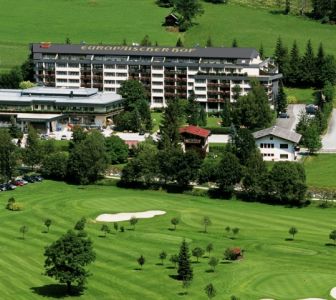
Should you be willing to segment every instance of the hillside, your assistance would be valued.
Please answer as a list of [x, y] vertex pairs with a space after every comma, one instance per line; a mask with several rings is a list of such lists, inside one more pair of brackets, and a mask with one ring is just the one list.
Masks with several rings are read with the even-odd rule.
[[167, 31], [161, 25], [165, 15], [169, 13], [169, 9], [160, 8], [155, 5], [153, 0], [72, 0], [46, 0], [42, 1], [28, 0], [20, 0], [12, 1], [0, 0], [0, 25], [7, 30], [0, 31], [0, 70], [2, 71], [23, 62], [28, 53], [28, 44], [33, 41], [37, 42], [41, 41], [64, 42], [68, 36], [74, 44], [84, 40], [88, 43], [113, 43], [120, 44], [125, 37], [128, 43], [140, 41], [147, 33], [153, 42], [157, 41], [161, 45], [174, 45], [180, 34], [185, 41], [186, 46], [204, 45], [210, 35], [215, 45], [231, 45], [232, 39], [236, 38], [240, 46], [259, 47], [262, 42], [268, 55], [272, 54], [276, 39], [280, 35], [284, 41], [290, 44], [297, 39], [302, 51], [307, 39], [311, 37], [314, 47], [322, 40], [328, 53], [336, 54], [336, 45], [333, 38], [336, 32], [336, 26], [324, 25], [314, 21], [294, 16], [287, 16], [279, 14], [272, 14], [269, 10], [238, 5], [234, 3], [227, 5], [214, 5], [204, 2], [205, 14], [197, 20], [198, 24], [186, 33], [182, 34]]

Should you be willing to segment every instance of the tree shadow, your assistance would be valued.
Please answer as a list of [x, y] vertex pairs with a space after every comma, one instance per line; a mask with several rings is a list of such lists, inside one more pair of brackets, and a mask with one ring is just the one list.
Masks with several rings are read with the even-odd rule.
[[106, 238], [108, 236], [102, 235], [98, 235], [99, 238]]
[[42, 230], [41, 233], [46, 234], [49, 232], [46, 230]]
[[204, 272], [208, 273], [212, 273], [216, 272], [212, 269], [209, 269]]
[[167, 266], [166, 269], [175, 269], [175, 267], [173, 266]]
[[175, 229], [173, 228], [168, 228], [169, 231], [175, 231]]
[[63, 298], [68, 297], [79, 296], [82, 294], [82, 290], [77, 287], [72, 287], [72, 291], [69, 294], [66, 285], [58, 284], [49, 284], [43, 286], [37, 287], [33, 287], [31, 288], [32, 292], [38, 295], [43, 297], [56, 298]]
[[179, 276], [174, 274], [175, 275], [168, 275], [169, 277], [175, 280], [179, 280], [178, 281], [180, 280]]
[[285, 241], [294, 241], [294, 239], [292, 238], [285, 238]]
[[287, 15], [283, 12], [285, 11], [283, 10], [279, 9], [281, 10], [272, 10], [269, 12], [273, 15]]
[[334, 247], [336, 247], [336, 244], [330, 243], [326, 243], [325, 246]]
[[176, 294], [179, 296], [185, 296], [189, 293], [185, 292], [180, 292]]
[[220, 262], [220, 264], [231, 264], [233, 262], [231, 261], [224, 261]]
[[164, 264], [162, 263], [157, 263], [154, 265], [159, 266], [164, 266]]
[[142, 269], [140, 268], [135, 268], [132, 270], [138, 271], [142, 271]]

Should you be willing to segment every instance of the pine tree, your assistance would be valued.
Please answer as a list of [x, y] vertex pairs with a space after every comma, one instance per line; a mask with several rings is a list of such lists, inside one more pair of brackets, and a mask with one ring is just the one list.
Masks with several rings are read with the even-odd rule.
[[212, 41], [211, 36], [209, 36], [206, 43], [206, 47], [213, 47], [213, 45]]
[[325, 58], [325, 54], [323, 46], [322, 42], [321, 44], [320, 42], [316, 59], [316, 69], [315, 71], [317, 76], [316, 77], [316, 86], [319, 88], [323, 87], [323, 86], [325, 82], [324, 73], [326, 61]]
[[238, 47], [238, 43], [235, 37], [232, 42], [232, 46], [233, 48], [237, 48]]
[[259, 54], [261, 59], [264, 60], [265, 59], [264, 50], [263, 44], [261, 43], [259, 50]]
[[193, 276], [193, 271], [191, 266], [189, 248], [184, 238], [181, 245], [178, 260], [178, 275], [179, 279], [184, 281], [185, 280], [189, 281], [192, 280]]
[[289, 66], [288, 49], [283, 44], [281, 37], [279, 37], [276, 43], [276, 49], [275, 47], [274, 57], [275, 61], [278, 65], [279, 69], [279, 72], [282, 73], [285, 79], [286, 80], [288, 76]]
[[183, 43], [180, 37], [179, 37], [176, 44], [176, 47], [184, 47]]
[[207, 126], [207, 115], [204, 108], [202, 107], [201, 107], [199, 115], [199, 120], [198, 125], [203, 127]]
[[221, 114], [221, 119], [222, 119], [221, 123], [223, 127], [227, 127], [231, 126], [232, 121], [231, 110], [231, 103], [230, 105], [229, 101], [224, 101], [223, 106], [223, 108]]
[[285, 112], [287, 108], [287, 96], [284, 90], [284, 88], [282, 84], [280, 82], [280, 86], [278, 94], [276, 100], [276, 110], [278, 114], [282, 112]]
[[299, 52], [299, 49], [296, 40], [295, 40], [292, 47], [290, 54], [289, 71], [287, 80], [288, 84], [292, 86], [297, 86], [299, 82], [300, 84], [301, 78], [301, 60]]
[[184, 112], [183, 112], [179, 101], [174, 99], [169, 101], [167, 107], [166, 107], [162, 118], [162, 122], [160, 125], [160, 131], [161, 137], [159, 143], [159, 148], [162, 149], [173, 148], [177, 148], [179, 143], [180, 139], [179, 129], [181, 125]]
[[302, 84], [305, 86], [314, 86], [315, 82], [316, 70], [316, 61], [312, 45], [311, 40], [309, 40], [306, 47], [306, 51], [302, 59], [301, 66], [301, 72]]
[[286, 0], [285, 5], [285, 11], [284, 11], [286, 15], [290, 13], [291, 8], [291, 4], [290, 0]]

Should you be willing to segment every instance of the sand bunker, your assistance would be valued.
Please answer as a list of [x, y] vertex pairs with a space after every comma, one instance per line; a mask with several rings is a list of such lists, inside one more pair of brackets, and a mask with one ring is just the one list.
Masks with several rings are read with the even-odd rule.
[[138, 212], [127, 213], [107, 214], [103, 214], [99, 215], [96, 219], [96, 221], [105, 222], [114, 222], [127, 221], [134, 217], [138, 219], [152, 218], [152, 217], [165, 214], [167, 213], [165, 211], [155, 210], [152, 211]]
[[308, 298], [304, 299], [301, 300], [325, 300], [327, 299], [317, 298]]
[[334, 299], [336, 299], [336, 287], [334, 287], [330, 292], [330, 296]]

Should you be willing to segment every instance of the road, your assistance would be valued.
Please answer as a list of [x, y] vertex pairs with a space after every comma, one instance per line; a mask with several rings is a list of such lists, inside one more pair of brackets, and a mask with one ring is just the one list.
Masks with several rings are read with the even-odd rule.
[[322, 140], [322, 148], [320, 152], [329, 153], [336, 153], [336, 109], [333, 109], [332, 115], [330, 120], [327, 132], [323, 137]]
[[288, 104], [287, 112], [289, 116], [290, 117], [286, 119], [284, 118], [278, 118], [276, 121], [276, 125], [280, 127], [285, 128], [292, 131], [295, 131], [296, 126], [299, 121], [301, 112], [305, 112], [305, 105], [303, 104], [290, 104], [289, 106]]

